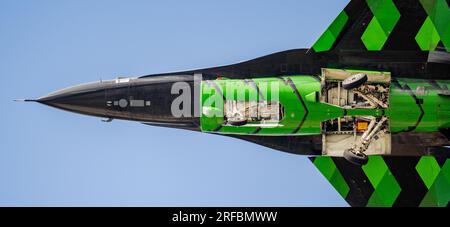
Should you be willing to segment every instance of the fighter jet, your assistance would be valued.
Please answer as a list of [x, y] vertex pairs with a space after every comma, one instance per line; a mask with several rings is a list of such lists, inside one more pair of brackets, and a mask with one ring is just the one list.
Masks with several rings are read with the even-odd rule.
[[233, 65], [171, 73], [166, 73], [95, 82], [67, 88], [30, 101], [34, 101], [60, 109], [101, 118], [107, 122], [117, 119], [135, 121], [154, 126], [169, 127], [233, 137], [285, 152], [308, 156], [313, 163], [351, 206], [449, 206], [450, 194], [450, 152], [449, 148], [450, 110], [450, 16], [449, 0], [352, 0], [311, 48], [288, 50]]

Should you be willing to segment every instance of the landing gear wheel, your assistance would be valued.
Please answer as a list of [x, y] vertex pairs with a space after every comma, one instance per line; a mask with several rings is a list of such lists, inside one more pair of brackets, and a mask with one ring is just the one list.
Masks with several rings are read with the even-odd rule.
[[345, 150], [343, 155], [346, 160], [356, 165], [362, 166], [367, 164], [368, 162], [368, 156], [363, 153], [356, 153], [352, 150], [354, 149], [348, 149], [346, 150]]
[[368, 78], [367, 75], [362, 73], [363, 74], [356, 74], [345, 79], [342, 83], [343, 88], [348, 90], [356, 88], [367, 82]]

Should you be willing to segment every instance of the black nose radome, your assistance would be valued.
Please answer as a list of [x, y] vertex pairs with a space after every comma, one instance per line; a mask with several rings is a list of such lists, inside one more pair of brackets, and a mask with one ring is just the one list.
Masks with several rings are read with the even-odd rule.
[[36, 100], [37, 102], [57, 108], [73, 112], [90, 115], [102, 117], [106, 115], [106, 111], [105, 92], [105, 84], [102, 82], [92, 82], [94, 83], [89, 83], [75, 86], [67, 88], [51, 93]]

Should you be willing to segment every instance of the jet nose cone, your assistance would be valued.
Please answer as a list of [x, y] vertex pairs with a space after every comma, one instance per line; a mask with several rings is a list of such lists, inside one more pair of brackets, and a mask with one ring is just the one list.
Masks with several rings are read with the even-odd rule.
[[71, 87], [67, 88], [51, 93], [36, 100], [37, 102], [54, 107], [65, 110], [89, 115], [98, 116], [102, 117], [106, 115], [105, 102], [105, 85], [101, 82], [94, 82], [92, 83], [84, 84]]

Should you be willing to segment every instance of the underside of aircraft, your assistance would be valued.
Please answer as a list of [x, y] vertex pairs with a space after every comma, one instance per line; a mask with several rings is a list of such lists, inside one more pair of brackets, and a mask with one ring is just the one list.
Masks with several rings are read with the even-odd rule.
[[[200, 122], [203, 131], [231, 136], [278, 150], [296, 154], [309, 155], [314, 164], [351, 206], [449, 206], [450, 194], [450, 177], [449, 120], [450, 100], [448, 88], [450, 81], [450, 13], [449, 2], [444, 0], [352, 0], [311, 48], [289, 50], [233, 65], [177, 73], [185, 75], [200, 74], [209, 79], [208, 84], [220, 92], [231, 79], [241, 89], [248, 87], [260, 93], [259, 82], [266, 79], [278, 80], [286, 85], [287, 92], [300, 93], [298, 103], [294, 104], [304, 115], [293, 120], [292, 126], [265, 128], [251, 123], [253, 119], [245, 119], [239, 127], [229, 123], [226, 119], [207, 126], [204, 122]], [[343, 156], [345, 150], [352, 148], [370, 128], [371, 123], [375, 126], [382, 121], [381, 127], [376, 131], [364, 153], [368, 155], [367, 164], [362, 166], [349, 163]], [[323, 109], [316, 110], [312, 105], [317, 103], [325, 103], [341, 107], [346, 114], [336, 114], [333, 119], [325, 116], [318, 125], [317, 133], [305, 124], [311, 123], [308, 118], [316, 118]], [[368, 77], [362, 87], [346, 89], [342, 86], [346, 79], [355, 75]], [[279, 119], [285, 119], [287, 106], [277, 105], [277, 109], [286, 108], [271, 119], [264, 119], [264, 124], [280, 124]], [[237, 102], [236, 106], [242, 105], [242, 112], [251, 105]], [[261, 116], [257, 116], [252, 122], [261, 122]], [[280, 136], [267, 136], [281, 131]], [[318, 85], [317, 89], [303, 87]], [[360, 110], [360, 114], [350, 112]], [[433, 123], [437, 128], [429, 128]], [[256, 100], [253, 106], [259, 107]], [[158, 74], [163, 76], [172, 74]]]
[[[184, 129], [233, 137], [285, 152], [308, 156], [314, 164], [351, 206], [450, 206], [450, 90], [450, 15], [449, 0], [352, 0], [311, 48], [289, 50], [232, 65], [180, 72], [148, 75], [136, 78], [122, 78], [74, 87], [50, 94], [35, 101], [69, 111], [111, 119], [121, 119], [137, 121], [150, 125]], [[196, 98], [182, 105], [190, 107], [188, 113], [174, 117], [170, 105], [179, 98], [180, 93], [173, 94], [173, 85], [181, 82], [187, 85], [178, 89]]]

